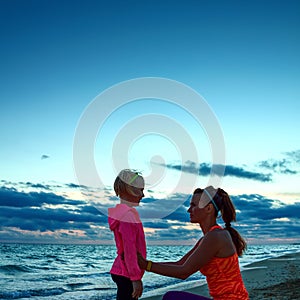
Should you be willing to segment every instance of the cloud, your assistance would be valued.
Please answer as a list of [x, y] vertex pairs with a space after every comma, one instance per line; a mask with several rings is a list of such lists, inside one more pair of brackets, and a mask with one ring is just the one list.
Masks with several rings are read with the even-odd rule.
[[290, 175], [297, 174], [298, 172], [289, 168], [290, 162], [285, 159], [281, 159], [283, 160], [267, 160], [259, 162], [258, 166], [265, 169], [271, 170], [274, 172], [282, 174]]
[[258, 165], [260, 167], [269, 170], [276, 173], [288, 175], [294, 175], [299, 173], [300, 159], [300, 150], [294, 150], [296, 151], [286, 152], [284, 154], [284, 158], [280, 159], [270, 159], [259, 162]]
[[[289, 204], [285, 204], [278, 200], [269, 198], [256, 194], [245, 194], [231, 197], [237, 211], [237, 222], [232, 224], [246, 239], [251, 240], [268, 239], [279, 238], [283, 239], [292, 238], [298, 238], [300, 235], [300, 203]], [[188, 202], [186, 201], [173, 212], [162, 220], [163, 224], [159, 223], [156, 227], [160, 228], [156, 233], [151, 235], [151, 239], [168, 238], [172, 238], [176, 240], [184, 239], [193, 235], [196, 237], [200, 234], [196, 229], [194, 231], [186, 227], [189, 222], [189, 215], [187, 212], [188, 206]], [[222, 224], [222, 219], [218, 218], [218, 223]], [[151, 227], [151, 222], [146, 224]]]
[[268, 182], [272, 181], [271, 174], [266, 174], [249, 171], [243, 168], [230, 165], [226, 165], [226, 166], [219, 164], [210, 165], [206, 163], [201, 163], [198, 167], [194, 162], [188, 161], [184, 165], [168, 164], [159, 164], [162, 166], [172, 169], [188, 173], [204, 176], [214, 175], [219, 176], [228, 176], [259, 181], [264, 182]]
[[69, 210], [61, 208], [54, 209], [52, 208], [36, 209], [28, 208], [28, 207], [20, 209], [15, 207], [7, 207], [1, 209], [1, 220], [2, 218], [1, 227], [12, 226], [17, 227], [23, 230], [27, 230], [54, 231], [58, 229], [86, 229], [90, 227], [89, 223], [102, 223], [106, 222], [106, 218], [98, 212], [97, 214], [93, 214], [89, 213], [79, 210]]
[[290, 158], [291, 162], [296, 162], [294, 163], [300, 164], [300, 150], [296, 150], [294, 151], [287, 152], [283, 153], [288, 157], [289, 160]]
[[66, 199], [62, 196], [56, 195], [55, 193], [35, 192], [29, 192], [29, 193], [17, 191], [15, 188], [11, 188], [1, 187], [0, 190], [0, 206], [17, 207], [34, 207], [36, 208], [41, 207], [46, 204], [55, 205], [61, 205], [59, 204], [68, 205], [79, 205], [84, 203], [83, 201]]
[[270, 199], [260, 195], [252, 194], [254, 195], [247, 195], [233, 196], [232, 199], [237, 207], [242, 213], [241, 215], [244, 221], [257, 220], [274, 220], [280, 218], [294, 219], [300, 221], [300, 203], [298, 202], [291, 204], [284, 204], [278, 200]]
[[70, 188], [76, 188], [80, 189], [80, 188], [84, 189], [88, 189], [87, 186], [83, 185], [73, 184], [75, 183], [70, 183], [65, 185]]
[[263, 182], [268, 182], [272, 181], [271, 174], [266, 174], [248, 171], [242, 168], [228, 165], [226, 167], [224, 176], [231, 176], [240, 178], [249, 179], [255, 180]]
[[[61, 241], [77, 242], [88, 241], [109, 241], [113, 243], [113, 236], [108, 227], [106, 215], [102, 213], [87, 200], [80, 200], [70, 199], [52, 192], [29, 192], [19, 191], [15, 188], [5, 186], [0, 188], [0, 241], [36, 239], [42, 242]], [[263, 239], [300, 237], [300, 203], [285, 204], [278, 200], [255, 194], [243, 194], [231, 196], [237, 211], [237, 223], [231, 224], [247, 239]], [[147, 240], [152, 243], [158, 243], [164, 241], [191, 241], [198, 238], [201, 232], [198, 226], [193, 227], [189, 222], [189, 215], [187, 211], [190, 200], [189, 195], [177, 193], [167, 199], [159, 199], [147, 198], [138, 209], [143, 221]], [[163, 218], [156, 218], [163, 208], [170, 210], [169, 204], [173, 205], [169, 214]], [[110, 196], [116, 202], [116, 196]], [[222, 224], [222, 220], [218, 219], [218, 223]], [[74, 185], [74, 190], [78, 189]]]
[[26, 182], [25, 186], [33, 188], [46, 190], [50, 190], [50, 186], [49, 185], [39, 184], [41, 183], [35, 184], [30, 182]]
[[148, 220], [159, 219], [163, 218], [171, 214], [172, 213], [174, 213], [183, 206], [186, 201], [190, 202], [190, 195], [188, 194], [176, 193], [164, 199], [147, 198], [143, 199], [143, 200], [140, 207], [139, 206], [139, 211], [141, 218], [148, 221]]
[[[24, 239], [25, 234], [32, 238], [36, 235], [42, 235], [47, 232], [47, 240], [51, 236], [56, 240], [58, 232], [60, 237], [67, 237], [66, 232], [69, 232], [70, 236], [74, 238], [74, 232], [82, 232], [87, 239], [94, 239], [99, 233], [95, 228], [102, 226], [106, 226], [107, 222], [107, 217], [100, 212], [95, 208], [85, 201], [68, 199], [55, 193], [35, 192], [19, 192], [14, 188], [0, 187], [0, 240], [7, 240], [11, 237]], [[111, 239], [111, 233], [107, 231], [107, 236]]]

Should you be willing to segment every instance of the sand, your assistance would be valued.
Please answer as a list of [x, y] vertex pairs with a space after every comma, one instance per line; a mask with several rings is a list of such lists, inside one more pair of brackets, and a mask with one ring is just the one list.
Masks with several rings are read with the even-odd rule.
[[[300, 253], [294, 253], [274, 258], [268, 259], [248, 265], [242, 269], [242, 276], [246, 287], [249, 293], [250, 300], [264, 300], [262, 299], [275, 300], [300, 299]], [[207, 285], [203, 285], [192, 289], [186, 290], [195, 294], [201, 295], [209, 297]], [[141, 298], [147, 300], [161, 300], [163, 295], [151, 296], [153, 297]]]

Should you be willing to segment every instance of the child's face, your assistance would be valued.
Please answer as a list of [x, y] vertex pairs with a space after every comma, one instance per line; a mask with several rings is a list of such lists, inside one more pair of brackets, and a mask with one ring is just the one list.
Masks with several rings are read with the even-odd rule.
[[144, 188], [132, 187], [132, 190], [134, 195], [129, 195], [129, 198], [130, 202], [136, 203], [139, 204], [141, 200], [144, 196], [144, 192], [143, 194]]

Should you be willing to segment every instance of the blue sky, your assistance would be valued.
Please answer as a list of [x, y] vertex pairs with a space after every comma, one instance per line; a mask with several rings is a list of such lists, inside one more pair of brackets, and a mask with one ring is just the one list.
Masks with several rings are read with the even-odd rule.
[[[224, 176], [220, 185], [230, 194], [238, 210], [237, 227], [250, 243], [262, 239], [269, 241], [300, 241], [300, 196], [299, 183], [300, 161], [299, 118], [300, 38], [299, 1], [41, 1], [0, 1], [0, 32], [1, 36], [0, 59], [1, 138], [0, 175], [0, 241], [94, 242], [107, 243], [113, 239], [108, 229], [105, 210], [116, 202], [111, 186], [119, 168], [128, 165], [141, 171], [146, 177], [146, 198], [140, 210], [144, 219], [147, 238], [152, 243], [173, 242], [188, 237], [190, 242], [198, 236], [198, 228], [189, 224], [186, 212], [188, 196], [196, 186], [204, 187], [212, 176], [211, 167], [215, 162], [212, 156], [211, 139], [204, 125], [196, 117], [201, 103], [205, 105], [215, 117], [222, 131], [225, 149]], [[161, 99], [144, 98], [126, 102], [120, 99], [98, 99], [99, 95], [121, 83], [143, 77], [165, 78], [184, 85], [202, 95], [202, 102], [195, 101], [195, 109], [188, 109]], [[107, 119], [99, 126], [91, 159], [95, 164], [103, 185], [93, 186], [79, 180], [74, 171], [74, 140], [81, 119], [91, 104], [99, 101], [100, 107], [96, 114], [116, 103]]]

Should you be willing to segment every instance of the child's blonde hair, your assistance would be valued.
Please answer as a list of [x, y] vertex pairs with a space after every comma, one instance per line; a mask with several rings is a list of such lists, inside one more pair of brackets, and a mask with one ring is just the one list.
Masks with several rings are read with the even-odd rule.
[[118, 175], [115, 180], [114, 185], [114, 189], [117, 196], [122, 196], [120, 195], [128, 194], [134, 196], [138, 196], [136, 189], [137, 188], [139, 189], [144, 188], [145, 183], [143, 178], [138, 172], [128, 169], [123, 169]]

